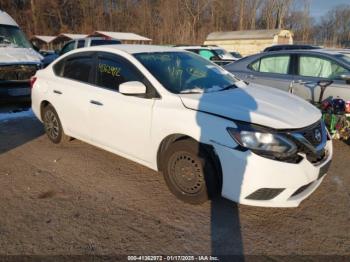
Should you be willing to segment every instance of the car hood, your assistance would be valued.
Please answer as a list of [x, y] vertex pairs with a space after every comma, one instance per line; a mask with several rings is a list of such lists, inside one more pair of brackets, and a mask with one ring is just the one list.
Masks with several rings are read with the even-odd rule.
[[185, 107], [195, 110], [206, 112], [236, 120], [252, 123], [276, 129], [294, 129], [308, 126], [321, 119], [321, 113], [317, 108], [300, 98], [286, 92], [264, 86], [253, 84], [245, 85], [239, 82], [240, 87], [223, 91], [198, 94], [181, 94], [179, 95]]
[[29, 63], [40, 63], [43, 57], [38, 53], [32, 49], [28, 48], [23, 48], [5, 47], [1, 47], [0, 50], [0, 64], [8, 64]]

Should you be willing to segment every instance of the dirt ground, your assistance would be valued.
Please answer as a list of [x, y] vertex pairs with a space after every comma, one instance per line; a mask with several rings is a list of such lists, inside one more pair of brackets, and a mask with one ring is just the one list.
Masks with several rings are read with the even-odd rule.
[[[51, 144], [44, 134], [41, 123], [31, 116], [0, 120], [0, 255], [122, 255], [210, 255], [248, 254], [273, 256], [280, 255], [350, 255], [350, 146], [338, 141], [334, 142], [335, 149], [333, 163], [329, 173], [319, 188], [297, 208], [287, 209], [260, 208], [238, 205], [223, 199], [196, 206], [186, 204], [178, 200], [169, 192], [161, 175], [140, 165], [82, 142], [75, 140], [64, 146]], [[0, 115], [13, 109], [3, 106]]]

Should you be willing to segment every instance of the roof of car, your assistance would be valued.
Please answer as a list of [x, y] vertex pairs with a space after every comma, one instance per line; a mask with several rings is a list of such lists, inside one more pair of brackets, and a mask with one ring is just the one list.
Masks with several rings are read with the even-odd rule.
[[186, 49], [184, 50], [191, 49], [222, 49], [221, 47], [215, 46], [209, 46], [211, 45], [207, 46], [207, 45], [198, 46], [192, 45], [194, 46], [188, 45], [180, 45], [176, 46], [173, 46], [180, 49]]
[[[266, 52], [266, 53], [270, 54], [287, 53], [318, 53], [332, 55], [338, 55], [342, 53], [340, 50], [332, 49], [318, 48], [320, 49], [298, 49], [286, 50], [282, 50]], [[261, 53], [260, 53], [258, 54], [263, 54]], [[263, 53], [265, 53], [264, 51]]]
[[304, 49], [306, 50], [315, 49], [319, 49], [322, 47], [317, 46], [302, 44], [280, 44], [278, 45], [273, 45], [265, 48], [264, 51], [265, 52], [273, 51], [284, 50], [300, 50]]
[[179, 52], [184, 51], [179, 49], [167, 46], [153, 45], [147, 45], [127, 44], [120, 44], [116, 45], [112, 45], [96, 46], [92, 47], [84, 48], [86, 50], [105, 51], [120, 50], [130, 54], [142, 53], [167, 52]]

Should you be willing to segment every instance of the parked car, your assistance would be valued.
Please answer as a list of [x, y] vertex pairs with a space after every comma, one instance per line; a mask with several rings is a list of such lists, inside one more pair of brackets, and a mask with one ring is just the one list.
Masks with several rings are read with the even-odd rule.
[[223, 66], [233, 62], [239, 59], [228, 52], [224, 49], [215, 45], [206, 45], [196, 46], [182, 45], [178, 45], [174, 47], [184, 50], [192, 52], [198, 54], [203, 57], [221, 66]]
[[296, 44], [286, 44], [282, 45], [275, 45], [268, 47], [263, 50], [263, 52], [279, 51], [286, 50], [298, 50], [302, 49], [304, 50], [317, 49], [321, 49], [321, 47], [317, 46], [310, 45]]
[[325, 92], [323, 98], [335, 98], [339, 97], [345, 100], [350, 100], [350, 57], [339, 51], [335, 51], [323, 49], [312, 49], [308, 50], [293, 50], [262, 53], [243, 58], [236, 62], [225, 67], [225, 69], [229, 71], [241, 79], [251, 83], [256, 83], [277, 88], [287, 92], [292, 84], [293, 88], [295, 94], [307, 100], [315, 101], [319, 97], [320, 91], [320, 87], [316, 84], [320, 80], [334, 80], [333, 84], [328, 87]]
[[92, 47], [73, 51], [64, 55], [45, 69], [39, 71], [33, 79], [32, 98], [32, 108], [37, 118], [43, 122], [48, 138], [54, 143], [60, 143], [73, 137], [120, 155], [163, 173], [169, 189], [179, 198], [190, 203], [201, 203], [219, 194], [230, 200], [249, 205], [277, 207], [294, 207], [311, 194], [321, 183], [332, 159], [332, 145], [319, 111], [309, 103], [290, 94], [253, 84], [247, 85], [217, 65], [195, 54], [174, 48], [148, 45], [116, 45]]
[[28, 40], [15, 21], [7, 13], [0, 10], [0, 101], [2, 102], [19, 101], [24, 100], [26, 101], [30, 99], [30, 79], [41, 66], [41, 62], [42, 56], [33, 49], [33, 47]]
[[84, 47], [87, 47], [100, 45], [104, 45], [121, 44], [121, 41], [114, 39], [107, 39], [100, 37], [86, 37], [88, 38], [84, 38], [72, 40], [66, 43], [62, 48], [62, 49], [57, 51], [53, 54], [48, 55], [44, 57], [43, 62], [45, 68], [48, 65], [60, 56], [72, 50]]

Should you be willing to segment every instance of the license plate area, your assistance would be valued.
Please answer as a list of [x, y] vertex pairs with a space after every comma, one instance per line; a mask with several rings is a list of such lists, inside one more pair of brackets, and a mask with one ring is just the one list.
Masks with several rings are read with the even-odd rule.
[[11, 96], [23, 96], [30, 95], [30, 88], [26, 87], [22, 88], [12, 88], [8, 90], [8, 95]]

